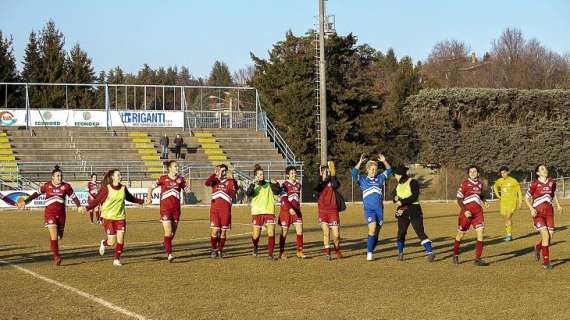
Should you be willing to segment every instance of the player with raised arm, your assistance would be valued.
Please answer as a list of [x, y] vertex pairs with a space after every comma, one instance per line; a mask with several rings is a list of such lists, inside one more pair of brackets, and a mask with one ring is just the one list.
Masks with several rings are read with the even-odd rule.
[[279, 257], [282, 259], [287, 259], [287, 255], [285, 251], [285, 244], [289, 229], [293, 225], [295, 226], [296, 236], [296, 256], [300, 259], [305, 259], [306, 257], [303, 252], [303, 222], [300, 203], [301, 191], [302, 186], [301, 185], [297, 178], [297, 172], [294, 166], [288, 166], [285, 171], [287, 178], [281, 185], [281, 205], [279, 219], [279, 223], [281, 227], [281, 233], [279, 245]]
[[327, 261], [331, 261], [332, 259], [330, 245], [330, 237], [332, 232], [334, 246], [337, 259], [342, 259], [343, 257], [340, 244], [340, 227], [339, 204], [336, 191], [340, 186], [340, 184], [336, 177], [336, 174], [333, 161], [329, 161], [329, 166], [322, 166], [319, 168], [320, 180], [314, 190], [317, 194], [318, 204], [318, 221], [321, 226], [323, 234], [323, 252]]

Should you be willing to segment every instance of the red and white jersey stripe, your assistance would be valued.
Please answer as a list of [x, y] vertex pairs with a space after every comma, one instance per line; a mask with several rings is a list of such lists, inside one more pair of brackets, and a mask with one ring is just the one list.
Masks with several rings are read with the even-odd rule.
[[462, 182], [457, 193], [457, 198], [462, 201], [463, 205], [472, 204], [476, 204], [482, 206], [483, 202], [482, 198], [483, 188], [483, 183], [479, 180], [473, 180], [469, 178]]
[[218, 179], [216, 175], [212, 175], [206, 180], [205, 185], [212, 188], [212, 196], [211, 200], [212, 204], [212, 208], [221, 209], [225, 209], [230, 208], [232, 204], [238, 188], [237, 181], [234, 179]]
[[551, 205], [555, 195], [556, 187], [556, 183], [554, 179], [548, 178], [544, 183], [538, 180], [532, 181], [530, 186], [526, 194], [526, 197], [533, 200], [533, 207], [536, 208], [543, 204], [547, 204]]
[[65, 211], [66, 197], [70, 198], [74, 201], [77, 206], [80, 206], [79, 201], [73, 190], [72, 186], [64, 181], [60, 185], [55, 185], [50, 181], [42, 185], [36, 194], [38, 194], [34, 198], [42, 194], [46, 195], [45, 196], [45, 215], [64, 215]]
[[186, 179], [182, 176], [178, 175], [171, 179], [168, 175], [163, 175], [157, 180], [153, 186], [153, 188], [160, 187], [161, 192], [160, 195], [160, 210], [161, 214], [165, 213], [180, 212], [181, 200], [182, 193], [186, 185]]
[[295, 208], [300, 208], [300, 199], [301, 185], [298, 181], [292, 182], [286, 179], [281, 186], [282, 190], [281, 199], [281, 206], [285, 206], [289, 205]]

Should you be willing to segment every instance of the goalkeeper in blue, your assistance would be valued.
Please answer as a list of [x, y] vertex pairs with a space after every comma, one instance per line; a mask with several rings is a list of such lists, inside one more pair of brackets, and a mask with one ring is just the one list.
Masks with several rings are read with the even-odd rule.
[[[378, 169], [379, 165], [377, 161], [371, 160], [367, 161], [367, 157], [363, 154], [357, 164], [352, 170], [352, 179], [358, 183], [363, 194], [363, 201], [364, 215], [368, 228], [367, 253], [367, 261], [374, 261], [373, 253], [378, 241], [380, 231], [383, 224], [383, 212], [384, 188], [385, 182], [392, 172], [391, 167], [383, 154], [378, 154], [378, 160], [384, 165], [385, 169], [382, 173], [378, 173]], [[360, 168], [366, 161], [366, 175], [360, 175]]]

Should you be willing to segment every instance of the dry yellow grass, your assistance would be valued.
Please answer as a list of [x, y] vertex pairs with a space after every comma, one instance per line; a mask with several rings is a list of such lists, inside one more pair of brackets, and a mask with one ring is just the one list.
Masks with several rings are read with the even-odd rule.
[[[487, 319], [570, 319], [568, 296], [570, 289], [570, 247], [567, 241], [569, 235], [570, 205], [564, 206], [568, 214], [555, 217], [559, 228], [551, 252], [555, 269], [546, 272], [533, 258], [531, 247], [538, 239], [526, 210], [518, 212], [515, 217], [515, 242], [502, 242], [503, 226], [495, 204], [486, 212], [487, 234], [484, 258], [492, 264], [488, 267], [477, 267], [472, 264], [474, 232], [469, 233], [462, 248], [462, 265], [454, 266], [450, 259], [452, 239], [455, 234], [457, 214], [456, 205], [452, 204], [424, 204], [426, 231], [434, 242], [437, 259], [433, 264], [427, 263], [413, 231], [409, 230], [405, 262], [396, 261], [395, 237], [396, 229], [391, 206], [386, 207], [387, 217], [374, 263], [365, 261], [366, 231], [360, 207], [352, 206], [341, 216], [342, 226], [341, 232], [345, 260], [325, 262], [321, 255], [321, 233], [316, 221], [316, 207], [304, 208], [306, 227], [306, 252], [312, 259], [268, 262], [263, 256], [256, 258], [250, 256], [248, 208], [235, 208], [233, 218], [234, 226], [227, 244], [227, 259], [211, 260], [208, 254], [209, 245], [208, 208], [184, 208], [182, 224], [173, 245], [177, 261], [171, 264], [166, 262], [161, 243], [162, 231], [156, 208], [129, 209], [127, 239], [121, 268], [112, 267], [112, 249], [104, 258], [97, 255], [98, 242], [104, 235], [101, 226], [89, 224], [87, 217], [69, 212], [65, 237], [60, 243], [64, 260], [61, 267], [52, 266], [47, 240], [47, 232], [42, 227], [42, 211], [5, 211], [0, 213], [0, 259], [86, 292], [150, 319]], [[70, 291], [55, 287], [8, 265], [0, 265], [0, 319], [122, 319], [127, 317]], [[294, 248], [294, 237], [290, 237], [287, 248], [292, 256]], [[260, 242], [265, 250], [266, 237]]]

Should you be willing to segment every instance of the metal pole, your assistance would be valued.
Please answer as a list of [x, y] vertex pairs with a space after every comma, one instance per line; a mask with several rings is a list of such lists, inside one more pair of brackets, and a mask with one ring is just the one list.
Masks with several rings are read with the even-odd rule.
[[256, 131], [259, 131], [258, 125], [259, 121], [259, 94], [256, 88], [255, 93], [255, 105], [256, 109], [255, 118], [255, 125]]
[[65, 101], [66, 109], [68, 109], [68, 88], [66, 84], [65, 86]]
[[109, 84], [105, 83], [105, 102], [106, 118], [106, 126], [107, 132], [109, 129], [110, 112], [109, 109], [110, 109], [109, 102], [109, 98], [108, 85]]
[[137, 110], [136, 94], [136, 88], [138, 87], [134, 86], [134, 95], [133, 93], [134, 99], [134, 109]]
[[326, 165], [327, 161], [327, 112], [326, 89], [326, 70], [324, 34], [325, 30], [325, 7], [324, 0], [319, 0], [319, 49], [320, 53], [319, 60], [319, 66], [320, 84], [319, 88], [320, 90], [319, 94], [320, 100], [320, 153], [321, 165]]
[[5, 88], [5, 109], [7, 109], [8, 93], [7, 95], [8, 90], [8, 86], [6, 83]]
[[128, 87], [126, 86], [124, 87], [125, 93], [125, 110], [126, 110], [130, 109], [128, 107]]
[[163, 108], [161, 109], [165, 110], [165, 88], [163, 85], [162, 90], [162, 106]]
[[28, 84], [26, 84], [25, 88], [26, 100], [25, 98], [26, 110], [26, 128], [29, 129], [30, 129], [30, 112], [29, 93], [29, 89]]
[[144, 86], [144, 110], [147, 110], [147, 106], [146, 99], [147, 95], [146, 94], [146, 86]]

